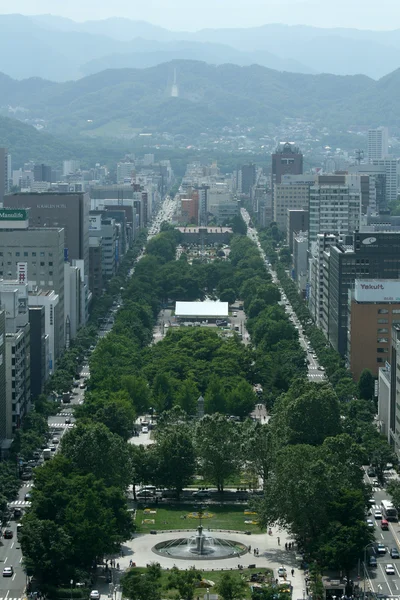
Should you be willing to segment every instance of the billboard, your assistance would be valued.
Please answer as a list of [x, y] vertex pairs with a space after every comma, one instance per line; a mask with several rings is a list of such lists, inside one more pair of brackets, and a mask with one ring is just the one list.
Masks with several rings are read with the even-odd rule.
[[400, 280], [359, 280], [355, 279], [355, 289], [354, 296], [356, 301], [361, 302], [400, 302]]
[[27, 229], [29, 225], [28, 212], [26, 209], [9, 209], [2, 208], [0, 211], [0, 229]]

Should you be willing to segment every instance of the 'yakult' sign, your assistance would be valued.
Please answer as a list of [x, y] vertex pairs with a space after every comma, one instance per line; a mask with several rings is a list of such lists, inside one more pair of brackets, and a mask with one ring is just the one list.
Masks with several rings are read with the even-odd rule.
[[400, 302], [400, 280], [365, 280], [357, 279], [355, 282], [355, 300], [359, 302]]

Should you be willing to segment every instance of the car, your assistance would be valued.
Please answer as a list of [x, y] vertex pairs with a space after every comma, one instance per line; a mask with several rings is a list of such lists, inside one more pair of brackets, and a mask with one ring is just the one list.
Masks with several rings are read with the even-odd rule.
[[379, 554], [386, 554], [386, 546], [382, 543], [378, 543], [376, 546], [376, 553]]
[[26, 493], [24, 497], [25, 501], [30, 501], [32, 495], [29, 491], [28, 493]]
[[51, 444], [47, 447], [53, 452], [57, 451], [56, 450], [56, 445], [52, 444]]
[[382, 512], [379, 510], [375, 510], [374, 513], [374, 518], [377, 519], [382, 519]]
[[367, 471], [367, 475], [370, 477], [376, 477], [376, 473], [374, 469], [372, 468], [368, 468]]
[[367, 526], [372, 529], [373, 528], [375, 527], [374, 522], [373, 523], [372, 519], [367, 519]]
[[233, 317], [237, 317], [238, 315], [239, 314], [235, 311], [234, 313], [233, 311]]
[[205, 490], [199, 490], [192, 493], [192, 496], [196, 498], [209, 498], [210, 496], [209, 492]]
[[12, 577], [14, 573], [13, 567], [4, 567], [3, 571], [2, 573], [3, 577]]
[[313, 352], [312, 357], [313, 359], [317, 359], [317, 355], [314, 353]]
[[71, 420], [68, 416], [65, 420], [65, 424], [71, 424]]
[[287, 573], [286, 569], [282, 566], [281, 567], [277, 569], [279, 570], [277, 572], [279, 577], [284, 577]]
[[23, 516], [22, 515], [23, 513], [21, 508], [17, 507], [15, 507], [13, 511], [14, 519], [18, 519]]
[[145, 434], [149, 433], [149, 429], [148, 426], [143, 426], [142, 429], [142, 433], [147, 433]]
[[60, 441], [58, 437], [53, 437], [52, 440], [52, 444], [57, 445], [58, 445]]
[[390, 552], [390, 556], [395, 559], [399, 559], [400, 557], [400, 556], [399, 552], [397, 548], [391, 548]]
[[393, 564], [389, 564], [385, 565], [385, 571], [387, 575], [395, 575], [396, 572], [394, 567]]
[[321, 365], [319, 365], [318, 368], [320, 371], [325, 371], [325, 368]]
[[369, 559], [369, 563], [368, 563], [370, 567], [377, 567], [377, 561], [375, 556], [370, 556]]
[[80, 389], [85, 389], [86, 385], [85, 383], [81, 383], [79, 386]]
[[100, 592], [97, 590], [92, 590], [90, 593], [90, 600], [100, 600]]
[[24, 471], [21, 476], [21, 479], [24, 481], [29, 481], [32, 477], [32, 471]]
[[12, 539], [13, 537], [13, 531], [10, 529], [5, 529], [3, 535], [4, 539]]

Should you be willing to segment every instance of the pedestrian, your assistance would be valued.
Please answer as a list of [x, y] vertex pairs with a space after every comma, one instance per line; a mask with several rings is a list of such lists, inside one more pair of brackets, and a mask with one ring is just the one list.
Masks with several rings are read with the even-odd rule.
[[275, 580], [277, 586], [278, 583], [278, 579]]
[[278, 535], [277, 540], [279, 546], [280, 544], [280, 538]]
[[121, 569], [120, 568], [120, 566], [118, 562], [117, 564], [117, 570]]
[[291, 549], [291, 542], [289, 542], [288, 547], [290, 551]]
[[249, 545], [248, 548], [248, 552], [251, 552], [251, 545]]
[[129, 567], [132, 567], [132, 559], [130, 559], [129, 563]]
[[292, 567], [291, 574], [293, 578], [295, 571]]
[[288, 544], [289, 543], [285, 542], [285, 550], [289, 549], [288, 548]]
[[255, 557], [256, 555], [256, 549], [254, 547], [253, 553]]

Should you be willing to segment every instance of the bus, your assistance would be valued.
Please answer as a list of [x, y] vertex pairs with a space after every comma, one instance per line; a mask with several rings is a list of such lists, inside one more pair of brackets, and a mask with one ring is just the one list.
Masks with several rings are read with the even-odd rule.
[[396, 509], [390, 501], [386, 500], [382, 500], [381, 503], [381, 508], [382, 516], [388, 521], [393, 521], [397, 522], [398, 520], [398, 513]]

